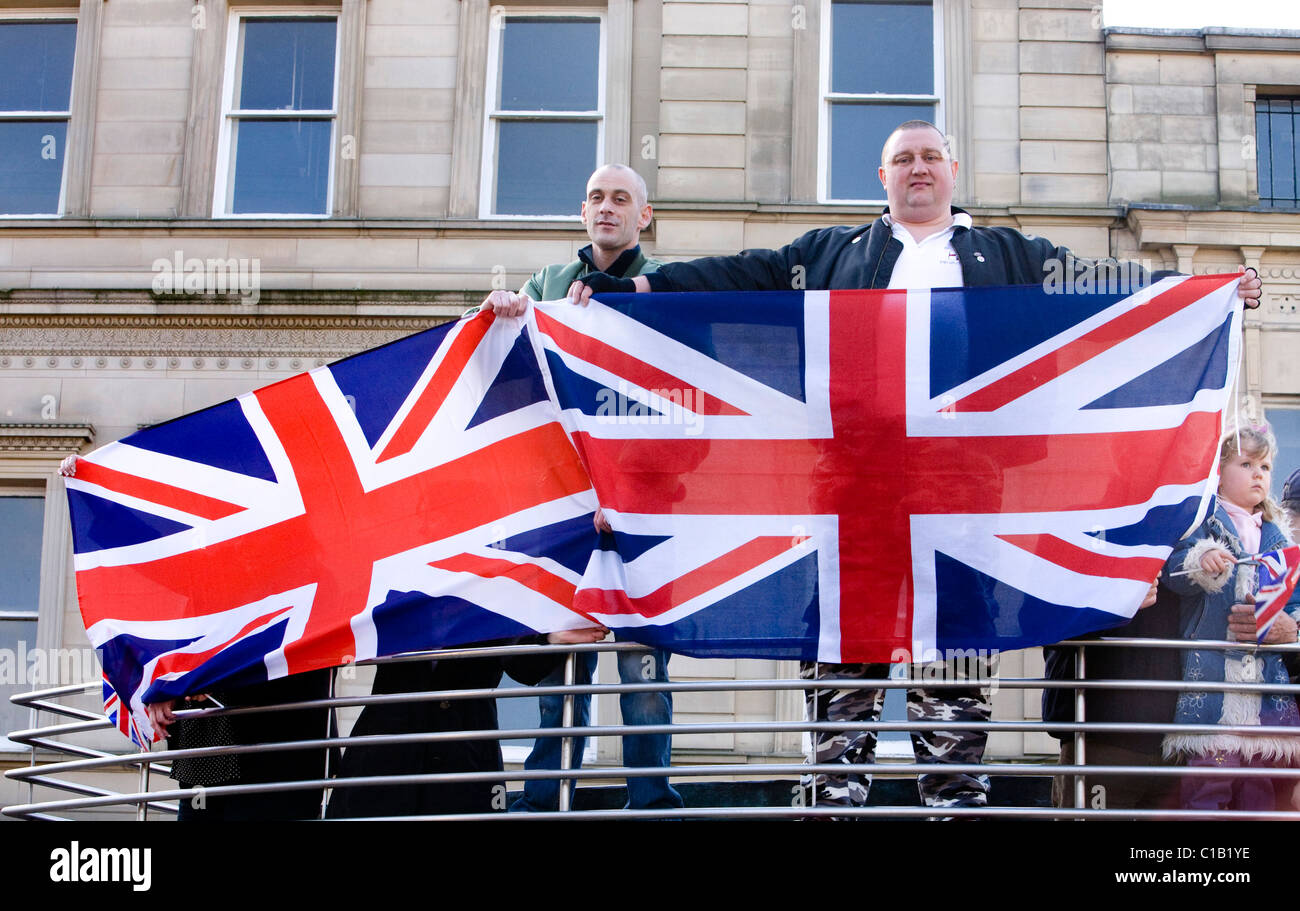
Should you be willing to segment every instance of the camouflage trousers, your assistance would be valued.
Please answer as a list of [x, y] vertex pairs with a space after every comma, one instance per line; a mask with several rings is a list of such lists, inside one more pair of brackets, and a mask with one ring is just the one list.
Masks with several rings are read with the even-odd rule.
[[[907, 691], [908, 719], [914, 721], [988, 722], [992, 712], [987, 690], [975, 685], [969, 688], [926, 689], [913, 687]], [[840, 689], [830, 686], [805, 692], [809, 718], [815, 721], [874, 724], [880, 720], [886, 689]], [[912, 731], [911, 738], [917, 763], [977, 764], [982, 762], [988, 731], [963, 731]], [[986, 806], [989, 784], [987, 775], [925, 774], [918, 777], [919, 794], [927, 807]], [[874, 762], [878, 733], [869, 727], [841, 732], [814, 732], [816, 764], [861, 764]], [[814, 798], [816, 805], [866, 806], [872, 776], [848, 770], [843, 774], [816, 774]], [[854, 679], [878, 679], [889, 677], [889, 664], [841, 664], [801, 662], [801, 679], [849, 678]], [[965, 679], [951, 662], [939, 673], [931, 679]]]

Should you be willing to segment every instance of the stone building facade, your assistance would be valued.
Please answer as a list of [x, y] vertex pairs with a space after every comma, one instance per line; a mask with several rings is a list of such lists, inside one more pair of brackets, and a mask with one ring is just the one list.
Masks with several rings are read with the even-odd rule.
[[[1091, 0], [951, 0], [833, 3], [828, 0], [581, 0], [490, 5], [489, 0], [197, 0], [0, 0], [0, 46], [20, 54], [26, 78], [0, 100], [0, 382], [0, 541], [22, 583], [0, 605], [0, 648], [81, 648], [86, 642], [76, 605], [59, 459], [311, 367], [454, 317], [494, 287], [518, 287], [538, 265], [571, 260], [586, 240], [576, 216], [583, 176], [599, 161], [627, 161], [647, 179], [657, 216], [642, 242], [654, 256], [673, 259], [780, 245], [813, 226], [870, 221], [884, 203], [874, 177], [883, 124], [921, 115], [942, 125], [961, 163], [956, 198], [978, 221], [1045, 235], [1085, 256], [1115, 255], [1192, 273], [1256, 266], [1265, 278], [1264, 307], [1247, 316], [1243, 391], [1280, 431], [1284, 468], [1300, 464], [1300, 245], [1291, 100], [1300, 98], [1300, 33], [1105, 29]], [[741, 692], [680, 697], [678, 721], [799, 719], [797, 695]], [[760, 761], [799, 753], [797, 734], [680, 736], [674, 749], [697, 760]], [[724, 679], [791, 674], [786, 664], [674, 658], [674, 676]], [[1003, 734], [990, 747], [999, 756], [1041, 756], [1054, 751], [1045, 735]], [[996, 699], [1000, 718], [1036, 717], [1036, 694], [1003, 689]], [[1004, 674], [1038, 673], [1042, 659], [1030, 653], [1006, 656]], [[600, 758], [617, 759], [618, 739], [605, 740]], [[618, 714], [612, 701], [597, 710], [606, 721]]]

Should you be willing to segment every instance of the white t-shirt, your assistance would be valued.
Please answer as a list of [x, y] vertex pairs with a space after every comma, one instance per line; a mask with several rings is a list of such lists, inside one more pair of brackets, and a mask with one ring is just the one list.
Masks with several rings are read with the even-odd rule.
[[883, 217], [893, 233], [903, 244], [903, 250], [895, 264], [888, 287], [892, 289], [960, 287], [964, 285], [961, 265], [951, 241], [955, 228], [959, 226], [969, 229], [973, 221], [967, 213], [955, 214], [952, 225], [927, 237], [918, 243], [907, 229], [896, 223], [887, 212]]

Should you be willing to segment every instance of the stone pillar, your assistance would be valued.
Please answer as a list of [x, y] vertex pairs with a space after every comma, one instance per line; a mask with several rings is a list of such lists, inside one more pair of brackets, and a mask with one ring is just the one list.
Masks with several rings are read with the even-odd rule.
[[102, 21], [101, 10], [103, 0], [82, 0], [78, 9], [74, 72], [70, 101], [70, 119], [65, 148], [66, 158], [64, 216], [87, 217], [90, 213], [91, 179], [97, 104], [96, 78], [99, 70], [99, 53]]
[[[1249, 399], [1252, 416], [1259, 416], [1258, 406], [1262, 399], [1263, 388], [1262, 355], [1261, 345], [1263, 302], [1262, 297], [1260, 308], [1245, 311], [1243, 323], [1244, 334], [1243, 347], [1244, 393]], [[1239, 248], [1245, 266], [1261, 273], [1260, 261], [1265, 248], [1261, 246], [1243, 246]]]
[[183, 158], [179, 215], [206, 218], [212, 215], [216, 160], [222, 118], [221, 95], [223, 84], [225, 41], [229, 18], [227, 0], [206, 0], [204, 18], [195, 21], [196, 30], [191, 71], [190, 102]]
[[1199, 245], [1193, 244], [1173, 244], [1172, 248], [1176, 261], [1176, 271], [1188, 275], [1194, 274], [1194, 258]]
[[342, 11], [338, 22], [337, 37], [339, 44], [339, 71], [336, 75], [338, 90], [335, 139], [335, 178], [333, 212], [335, 216], [354, 217], [359, 215], [359, 174], [362, 91], [365, 55], [366, 0], [343, 0]]

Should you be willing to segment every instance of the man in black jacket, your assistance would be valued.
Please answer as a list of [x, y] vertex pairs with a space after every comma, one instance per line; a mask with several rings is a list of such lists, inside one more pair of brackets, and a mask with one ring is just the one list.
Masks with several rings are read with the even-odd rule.
[[[814, 290], [953, 287], [1044, 283], [1055, 279], [1070, 286], [1086, 275], [1093, 282], [1123, 280], [1122, 291], [1165, 276], [1110, 261], [1097, 263], [1077, 258], [1067, 249], [1007, 227], [975, 227], [969, 214], [951, 205], [959, 163], [952, 158], [947, 138], [935, 127], [921, 120], [902, 123], [886, 140], [878, 173], [889, 203], [881, 217], [867, 226], [817, 228], [778, 250], [748, 250], [738, 254], [662, 265], [657, 272], [631, 279], [619, 279], [597, 272], [572, 283], [567, 296], [577, 304], [585, 304], [593, 292]], [[909, 693], [909, 716], [916, 720], [987, 721], [992, 711], [985, 691], [974, 685], [968, 689], [916, 690]], [[875, 722], [881, 702], [879, 690], [809, 690], [810, 713], [814, 720]], [[982, 760], [986, 732], [914, 732], [913, 742], [918, 762], [977, 763]], [[923, 775], [918, 782], [923, 800], [929, 806], [980, 806], [987, 802], [986, 776]], [[821, 763], [872, 762], [876, 734], [865, 730], [818, 737], [817, 760]], [[816, 800], [820, 804], [846, 805], [865, 804], [870, 778], [848, 775], [817, 779]], [[884, 677], [889, 669], [884, 665], [808, 664], [802, 672], [804, 677]], [[1246, 307], [1259, 306], [1260, 280], [1252, 271], [1238, 284]]]

